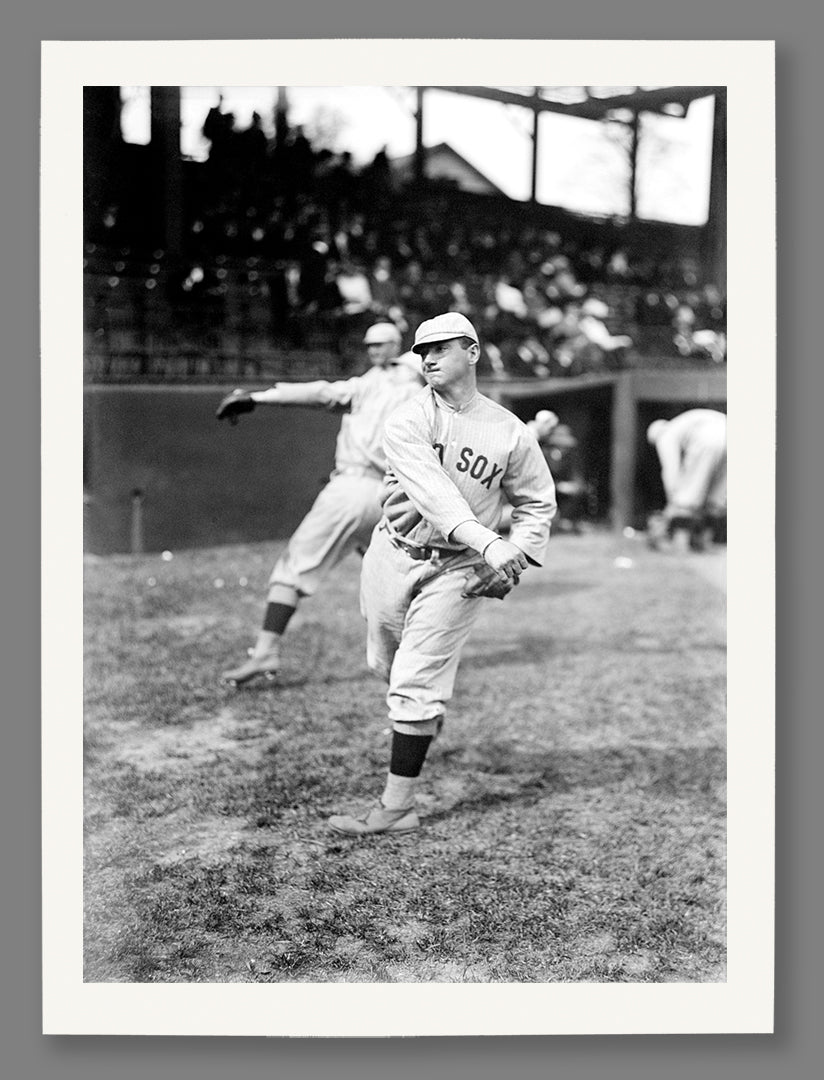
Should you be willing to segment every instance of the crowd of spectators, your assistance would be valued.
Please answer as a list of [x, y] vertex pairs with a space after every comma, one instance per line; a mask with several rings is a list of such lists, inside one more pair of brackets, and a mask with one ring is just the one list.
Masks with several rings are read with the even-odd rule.
[[[301, 348], [316, 325], [330, 327], [330, 341], [338, 344], [378, 317], [392, 320], [407, 337], [419, 321], [446, 310], [462, 311], [476, 324], [484, 344], [484, 373], [500, 377], [575, 375], [632, 366], [649, 351], [722, 363], [726, 359], [725, 299], [714, 285], [703, 282], [696, 257], [641, 243], [625, 244], [616, 230], [602, 236], [586, 228], [547, 226], [521, 204], [489, 200], [483, 206], [442, 181], [400, 185], [383, 150], [365, 167], [356, 169], [350, 154], [314, 148], [301, 127], [291, 128], [282, 115], [276, 117], [275, 137], [269, 140], [258, 113], [244, 130], [219, 106], [210, 111], [202, 130], [210, 145], [209, 159], [186, 172], [186, 265], [175, 281], [175, 288], [206, 305], [220, 301], [228, 289], [226, 264], [254, 267], [246, 276], [249, 287], [266, 300], [274, 343]], [[117, 234], [117, 208], [108, 208], [110, 229]]]

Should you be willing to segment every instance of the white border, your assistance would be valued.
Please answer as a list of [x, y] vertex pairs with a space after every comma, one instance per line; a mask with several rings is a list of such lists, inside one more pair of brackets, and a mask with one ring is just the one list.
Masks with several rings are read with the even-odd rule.
[[[775, 247], [774, 43], [767, 41], [686, 42], [406, 40], [309, 41], [43, 42], [42, 53], [41, 297], [42, 301], [42, 473], [43, 699], [43, 1029], [45, 1033], [100, 1034], [330, 1036], [611, 1034], [616, 1033], [752, 1033], [773, 1031], [774, 685]], [[87, 85], [268, 85], [275, 70], [282, 85], [407, 85], [443, 83], [446, 69], [451, 84], [543, 85], [549, 82], [566, 85], [726, 85], [728, 89], [728, 326], [731, 354], [728, 378], [730, 517], [728, 577], [729, 920], [726, 984], [606, 985], [580, 984], [497, 985], [227, 984], [190, 985], [84, 984], [82, 980], [82, 269], [82, 86]]]

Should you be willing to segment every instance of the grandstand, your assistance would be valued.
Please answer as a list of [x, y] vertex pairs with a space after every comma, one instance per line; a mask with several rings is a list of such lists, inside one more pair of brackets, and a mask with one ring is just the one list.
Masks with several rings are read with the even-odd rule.
[[[542, 406], [564, 411], [578, 429], [594, 486], [593, 516], [618, 528], [637, 523], [652, 498], [640, 432], [649, 410], [665, 414], [693, 404], [726, 404], [725, 210], [725, 93], [712, 87], [623, 88], [621, 93], [552, 94], [549, 87], [530, 94], [492, 87], [438, 88], [521, 104], [536, 118], [531, 200], [518, 202], [479, 181], [465, 186], [444, 167], [429, 177], [421, 138], [425, 88], [418, 88], [418, 145], [410, 160], [393, 165], [383, 153], [358, 170], [347, 155], [314, 146], [279, 108], [271, 140], [257, 123], [236, 132], [217, 107], [203, 125], [211, 146], [207, 161], [184, 161], [179, 154], [179, 88], [152, 88], [152, 140], [146, 147], [125, 143], [119, 127], [119, 87], [84, 88], [84, 369], [87, 388], [87, 499], [95, 511], [87, 519], [87, 543], [92, 550], [126, 550], [128, 508], [124, 492], [145, 488], [147, 469], [125, 458], [116, 483], [97, 463], [111, 461], [99, 423], [101, 401], [134, 400], [135, 388], [219, 392], [229, 385], [347, 376], [359, 369], [363, 328], [380, 316], [397, 322], [408, 342], [418, 321], [446, 309], [462, 310], [477, 324], [484, 346], [480, 372], [484, 391], [527, 418]], [[639, 114], [646, 109], [685, 114], [691, 101], [711, 94], [716, 101], [709, 217], [704, 227], [641, 220], [635, 212], [635, 141], [629, 214], [621, 219], [587, 217], [534, 200], [539, 112], [550, 110], [593, 120], [623, 115], [636, 141]], [[159, 524], [148, 545], [170, 546], [180, 532]], [[218, 531], [183, 533], [183, 543], [217, 542], [226, 536]], [[268, 537], [264, 524], [237, 539]], [[295, 515], [285, 512], [276, 527], [286, 532]], [[439, 161], [460, 158], [440, 145]]]

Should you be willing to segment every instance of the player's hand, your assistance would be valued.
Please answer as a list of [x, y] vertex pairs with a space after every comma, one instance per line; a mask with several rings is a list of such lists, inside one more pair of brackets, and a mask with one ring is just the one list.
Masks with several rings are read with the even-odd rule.
[[222, 399], [216, 411], [216, 416], [218, 420], [228, 419], [232, 424], [236, 424], [240, 415], [252, 411], [255, 407], [255, 403], [251, 396], [251, 392], [240, 389], [236, 389]]
[[528, 566], [527, 558], [523, 551], [515, 545], [506, 540], [499, 538], [488, 545], [483, 554], [484, 561], [496, 572], [500, 580], [504, 582], [510, 581], [516, 584], [521, 574]]
[[384, 515], [397, 535], [403, 537], [407, 536], [412, 529], [423, 520], [421, 515], [406, 495], [397, 488], [388, 498], [384, 499], [382, 508]]
[[466, 598], [485, 597], [503, 599], [510, 593], [517, 581], [512, 579], [501, 580], [496, 572], [488, 564], [479, 564], [468, 577], [461, 595]]

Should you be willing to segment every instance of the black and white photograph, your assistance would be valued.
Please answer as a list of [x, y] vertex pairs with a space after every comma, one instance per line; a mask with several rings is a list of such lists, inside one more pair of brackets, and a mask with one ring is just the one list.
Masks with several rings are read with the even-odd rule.
[[[744, 116], [756, 108], [772, 134], [771, 42], [484, 42], [428, 41], [429, 61], [391, 63], [402, 44], [351, 42], [45, 43], [42, 214], [64, 225], [43, 263], [44, 416], [60, 402], [66, 441], [44, 452], [44, 520], [65, 520], [65, 537], [44, 548], [44, 609], [65, 622], [64, 641], [44, 646], [44, 994], [47, 1031], [130, 1034], [445, 1035], [771, 1031], [772, 594], [747, 588], [755, 573], [771, 581], [774, 336], [773, 156], [769, 137], [756, 155]], [[530, 84], [470, 83], [524, 74]], [[768, 491], [746, 482], [758, 467]]]

